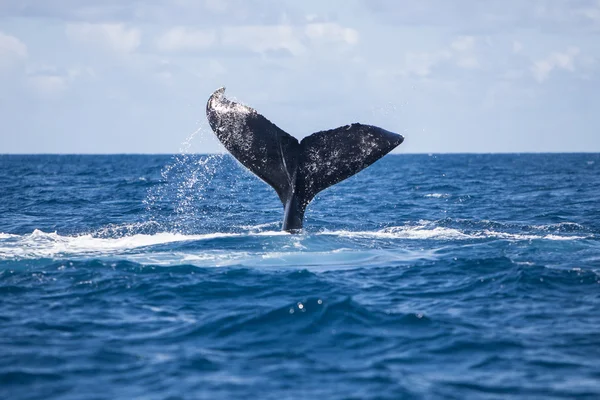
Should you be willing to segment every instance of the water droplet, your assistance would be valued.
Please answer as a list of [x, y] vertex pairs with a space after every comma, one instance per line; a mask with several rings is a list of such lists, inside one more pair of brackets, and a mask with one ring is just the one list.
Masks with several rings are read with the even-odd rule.
[[302, 310], [304, 307], [305, 306], [301, 303], [298, 303], [298, 308]]
[[317, 303], [320, 305], [323, 303], [321, 299], [318, 299]]

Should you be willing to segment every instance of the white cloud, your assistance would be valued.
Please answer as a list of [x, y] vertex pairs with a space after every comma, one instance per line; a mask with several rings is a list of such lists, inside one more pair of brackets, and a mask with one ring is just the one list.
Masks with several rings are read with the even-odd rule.
[[136, 28], [127, 28], [124, 24], [110, 23], [104, 24], [79, 23], [67, 25], [66, 30], [67, 35], [72, 41], [90, 44], [102, 47], [121, 53], [129, 53], [134, 51], [141, 45], [141, 31]]
[[27, 83], [32, 90], [39, 96], [45, 98], [54, 98], [59, 96], [67, 89], [67, 78], [59, 75], [35, 75], [27, 78]]
[[441, 52], [426, 53], [428, 52], [418, 53], [414, 53], [410, 52], [405, 55], [405, 64], [403, 72], [405, 74], [412, 74], [423, 77], [430, 75], [433, 67], [443, 61], [451, 58], [451, 52], [447, 51], [439, 51]]
[[215, 12], [219, 12], [221, 13], [227, 11], [230, 5], [227, 1], [223, 0], [204, 0], [204, 6], [209, 10]]
[[359, 35], [356, 30], [333, 23], [309, 23], [305, 25], [296, 26], [287, 24], [269, 25], [251, 25], [229, 26], [224, 27], [219, 30], [199, 30], [183, 27], [176, 27], [167, 31], [159, 37], [156, 43], [159, 50], [164, 51], [200, 51], [216, 47], [249, 50], [256, 53], [263, 53], [271, 51], [286, 51], [293, 55], [299, 55], [305, 53], [311, 45], [326, 44], [324, 45], [339, 44], [355, 45], [358, 41]]
[[91, 78], [96, 78], [96, 74], [93, 68], [80, 66], [73, 66], [67, 69], [58, 68], [52, 65], [39, 65], [35, 66], [29, 66], [26, 71], [25, 85], [38, 97], [44, 99], [54, 99], [59, 97], [65, 93], [73, 82], [80, 79]]
[[472, 55], [465, 55], [467, 56], [463, 56], [457, 57], [456, 61], [456, 65], [461, 68], [466, 69], [474, 69], [479, 68], [480, 65], [478, 60], [476, 56]]
[[512, 50], [514, 54], [518, 54], [522, 52], [523, 48], [523, 44], [519, 41], [513, 41]]
[[96, 78], [96, 73], [94, 69], [90, 67], [86, 67], [74, 66], [76, 67], [72, 67], [67, 70], [66, 75], [68, 76], [69, 80], [73, 80], [81, 77]]
[[422, 77], [429, 76], [432, 72], [433, 68], [442, 63], [452, 63], [460, 68], [467, 69], [473, 69], [478, 68], [480, 64], [475, 51], [476, 47], [476, 38], [472, 36], [461, 36], [452, 41], [449, 46], [440, 50], [432, 52], [409, 52], [404, 55], [404, 65], [401, 74], [406, 75], [412, 74]]
[[217, 39], [215, 31], [199, 30], [195, 30], [183, 27], [176, 27], [169, 30], [159, 37], [157, 41], [157, 46], [160, 51], [182, 51], [201, 50], [209, 48], [215, 44]]
[[353, 29], [343, 27], [335, 23], [309, 23], [305, 29], [305, 33], [309, 38], [317, 40], [324, 40], [332, 42], [344, 42], [348, 44], [353, 45], [357, 43], [359, 38], [359, 35], [357, 31]]
[[24, 43], [17, 38], [0, 32], [0, 67], [4, 66], [8, 66], [12, 65], [16, 61], [21, 60], [26, 58], [28, 54], [27, 47]]
[[541, 83], [548, 79], [551, 72], [556, 69], [566, 70], [571, 72], [575, 70], [575, 59], [581, 51], [576, 47], [571, 47], [564, 52], [555, 52], [544, 59], [536, 61], [531, 68], [531, 70], [535, 80]]
[[[1, 120], [15, 130], [40, 132], [17, 115], [39, 113], [33, 120], [42, 122], [57, 113], [73, 113], [87, 119], [107, 110], [129, 115], [132, 108], [145, 109], [152, 118], [99, 119], [98, 131], [116, 131], [117, 121], [130, 142], [111, 141], [98, 134], [101, 151], [162, 151], [172, 144], [178, 146], [164, 131], [187, 132], [187, 125], [204, 118], [201, 107], [206, 95], [223, 83], [244, 100], [256, 105], [282, 125], [298, 123], [297, 132], [330, 126], [338, 121], [370, 121], [359, 100], [367, 97], [377, 104], [395, 103], [403, 116], [371, 121], [386, 127], [410, 130], [425, 123], [430, 133], [436, 126], [460, 138], [449, 150], [473, 150], [475, 145], [469, 144], [470, 126], [490, 124], [487, 133], [502, 131], [504, 121], [515, 121], [515, 137], [529, 135], [541, 120], [557, 125], [568, 118], [582, 122], [579, 128], [590, 136], [581, 147], [598, 149], [600, 142], [592, 128], [600, 117], [590, 112], [599, 102], [597, 79], [600, 68], [600, 51], [596, 44], [600, 18], [599, 0], [496, 0], [451, 4], [443, 0], [400, 2], [380, 0], [359, 0], [336, 5], [319, 1], [225, 0], [51, 0], [0, 1], [0, 78]], [[54, 134], [65, 151], [86, 150], [69, 137], [71, 119], [54, 124]], [[436, 151], [436, 140], [420, 140], [413, 134], [409, 151]], [[139, 147], [139, 121], [148, 121], [149, 147]], [[33, 105], [35, 99], [61, 100], [50, 106]], [[332, 102], [322, 93], [335, 93], [340, 102]], [[85, 102], [79, 101], [82, 93], [97, 93]], [[569, 108], [576, 101], [584, 101], [589, 107]], [[31, 140], [23, 139], [18, 148], [27, 149]], [[117, 106], [110, 96], [120, 96], [123, 103]], [[561, 106], [566, 110], [562, 115], [550, 111]], [[483, 106], [486, 114], [468, 113]], [[537, 141], [532, 140], [527, 150], [536, 149]], [[511, 148], [517, 151], [526, 150], [517, 143]], [[495, 150], [494, 141], [485, 150]], [[187, 104], [201, 105], [188, 110]], [[217, 149], [209, 143], [208, 152]], [[39, 68], [50, 63], [54, 68]], [[2, 68], [8, 59], [11, 66]]]
[[464, 69], [474, 69], [480, 67], [479, 61], [475, 53], [476, 38], [472, 36], [461, 36], [452, 42], [450, 47], [453, 51], [453, 57], [457, 66]]
[[234, 47], [241, 47], [259, 53], [263, 53], [269, 51], [285, 50], [294, 55], [299, 55], [305, 51], [305, 47], [302, 43], [302, 39], [295, 28], [289, 25], [271, 25], [269, 26], [250, 26], [228, 27], [222, 30], [222, 45]]
[[597, 0], [594, 5], [591, 6], [587, 8], [583, 8], [579, 10], [578, 10], [581, 15], [595, 22], [600, 22], [600, 0]]
[[558, 25], [567, 26], [574, 30], [579, 29], [588, 30], [590, 23], [598, 28], [597, 24], [600, 23], [600, 0], [589, 0], [573, 1], [565, 0], [561, 1], [553, 0], [545, 0], [547, 1], [538, 3], [534, 9], [534, 16], [539, 20], [548, 23], [552, 23], [555, 30]]
[[472, 36], [461, 36], [454, 40], [451, 44], [451, 48], [454, 50], [458, 52], [467, 52], [472, 50], [475, 46], [475, 38]]

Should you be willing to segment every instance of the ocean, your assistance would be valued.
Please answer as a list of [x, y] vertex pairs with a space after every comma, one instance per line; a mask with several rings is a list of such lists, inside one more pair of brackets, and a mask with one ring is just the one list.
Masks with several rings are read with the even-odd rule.
[[303, 234], [295, 235], [280, 232], [283, 209], [274, 191], [227, 155], [0, 155], [0, 399], [507, 399], [600, 399], [600, 154], [389, 155], [353, 177], [320, 193], [307, 210]]

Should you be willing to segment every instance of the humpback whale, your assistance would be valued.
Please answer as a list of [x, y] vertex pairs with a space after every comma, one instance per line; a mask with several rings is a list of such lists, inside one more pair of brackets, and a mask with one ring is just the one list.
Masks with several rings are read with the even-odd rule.
[[211, 95], [207, 103], [206, 111], [209, 124], [219, 140], [230, 153], [243, 165], [272, 187], [274, 188], [284, 207], [283, 230], [294, 233], [302, 229], [305, 210], [307, 206], [317, 193], [353, 175], [371, 165], [403, 142], [403, 136], [374, 126], [355, 123], [330, 130], [317, 132], [299, 141], [278, 127], [252, 108], [229, 100], [224, 96], [225, 88], [220, 88]]

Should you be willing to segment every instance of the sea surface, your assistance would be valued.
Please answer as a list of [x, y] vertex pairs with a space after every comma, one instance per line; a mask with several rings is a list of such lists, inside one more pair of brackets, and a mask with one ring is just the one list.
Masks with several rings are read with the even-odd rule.
[[319, 194], [307, 209], [304, 232], [298, 236], [280, 232], [283, 209], [274, 191], [227, 155], [90, 155], [0, 155], [0, 399], [499, 399], [600, 399], [600, 154], [412, 155], [389, 155], [357, 175]]

